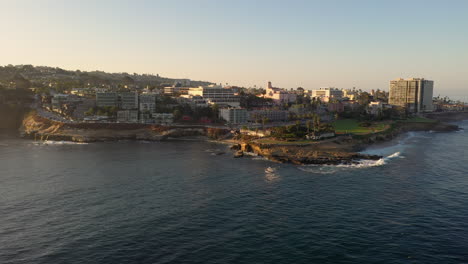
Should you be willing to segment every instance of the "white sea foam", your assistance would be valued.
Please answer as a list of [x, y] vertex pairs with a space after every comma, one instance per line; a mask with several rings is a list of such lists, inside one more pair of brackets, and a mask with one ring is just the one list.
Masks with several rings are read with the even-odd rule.
[[80, 142], [64, 141], [60, 141], [47, 140], [43, 141], [36, 141], [32, 144], [37, 145], [86, 145], [89, 143], [84, 142]]
[[280, 179], [280, 175], [277, 173], [277, 169], [272, 167], [267, 167], [265, 170], [265, 180], [271, 182], [276, 181]]
[[390, 160], [395, 158], [402, 157], [400, 152], [396, 152], [386, 157], [382, 158], [378, 160], [360, 160], [356, 162], [358, 163], [352, 164], [326, 165], [306, 165], [299, 167], [300, 170], [319, 174], [332, 174], [340, 170], [345, 169], [360, 169], [374, 167], [382, 166], [386, 164]]

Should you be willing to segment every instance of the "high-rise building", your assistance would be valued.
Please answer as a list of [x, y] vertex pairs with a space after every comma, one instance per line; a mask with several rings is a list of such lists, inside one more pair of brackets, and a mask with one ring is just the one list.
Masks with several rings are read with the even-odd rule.
[[399, 106], [405, 108], [411, 112], [420, 112], [433, 111], [433, 106], [432, 102], [433, 94], [433, 81], [422, 78], [416, 78], [404, 79], [400, 78], [395, 80], [390, 81], [389, 98], [389, 104]]

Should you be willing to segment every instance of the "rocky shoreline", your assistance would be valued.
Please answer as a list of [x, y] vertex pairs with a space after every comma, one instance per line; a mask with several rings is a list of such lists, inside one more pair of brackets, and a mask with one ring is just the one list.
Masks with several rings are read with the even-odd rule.
[[203, 137], [215, 139], [229, 132], [228, 130], [221, 128], [209, 128], [201, 126], [181, 127], [160, 126], [141, 124], [128, 124], [116, 123], [98, 124], [94, 123], [88, 124], [66, 124], [46, 119], [34, 114], [30, 114], [24, 118], [20, 131], [23, 137], [39, 140], [50, 140], [80, 142], [100, 142], [107, 141], [130, 140], [161, 141], [177, 138], [192, 137]]
[[222, 140], [230, 135], [230, 131], [223, 128], [209, 128], [201, 126], [185, 127], [174, 127], [139, 124], [118, 124], [114, 123], [102, 124], [66, 124], [46, 119], [32, 113], [24, 118], [20, 131], [24, 137], [32, 138], [38, 140], [51, 140], [81, 142], [92, 142], [126, 140], [134, 140], [157, 141], [195, 137], [199, 139], [213, 139], [219, 142], [228, 143], [232, 145], [231, 149], [235, 150], [234, 157], [238, 158], [244, 156], [244, 152], [254, 153], [275, 162], [297, 164], [297, 165], [312, 164], [322, 165], [357, 164], [363, 160], [380, 160], [382, 156], [358, 153], [371, 145], [388, 141], [405, 132], [414, 131], [424, 131], [447, 132], [459, 130], [458, 126], [438, 121], [432, 122], [397, 122], [389, 129], [382, 132], [357, 136], [339, 136], [330, 140], [317, 141], [306, 144], [264, 144], [254, 140], [248, 141]]
[[405, 132], [416, 131], [450, 132], [459, 130], [458, 126], [440, 122], [434, 122], [432, 123], [397, 123], [392, 128], [387, 131], [363, 136], [339, 136], [331, 140], [320, 141], [309, 144], [266, 144], [253, 141], [234, 144], [231, 148], [236, 151], [235, 157], [242, 157], [244, 152], [251, 152], [264, 157], [272, 161], [280, 163], [289, 163], [299, 165], [315, 164], [316, 165], [345, 165], [358, 164], [363, 160], [378, 160], [384, 157], [377, 155], [368, 155], [359, 152], [371, 145], [385, 142], [391, 140]]

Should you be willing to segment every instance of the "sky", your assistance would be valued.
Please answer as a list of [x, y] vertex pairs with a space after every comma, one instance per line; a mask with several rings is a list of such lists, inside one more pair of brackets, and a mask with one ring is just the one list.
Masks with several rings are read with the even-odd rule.
[[101, 70], [110, 72], [151, 73], [174, 78], [187, 78], [241, 86], [263, 86], [270, 80], [275, 87], [313, 89], [330, 86], [342, 88], [375, 89], [388, 89], [389, 81], [396, 78], [421, 77], [435, 81], [435, 95], [468, 96], [468, 1], [462, 0], [324, 0], [318, 1], [308, 0], [129, 0], [0, 0], [0, 65], [23, 64], [54, 66], [72, 70]]

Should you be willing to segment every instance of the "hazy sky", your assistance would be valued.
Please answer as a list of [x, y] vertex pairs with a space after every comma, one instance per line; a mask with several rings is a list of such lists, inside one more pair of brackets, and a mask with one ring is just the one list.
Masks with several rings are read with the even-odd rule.
[[40, 0], [0, 0], [0, 65], [13, 64], [26, 64], [56, 66], [67, 69], [98, 70], [117, 72], [158, 73], [163, 76], [220, 82], [236, 85], [263, 85], [268, 79], [276, 86], [288, 88], [301, 86], [308, 89], [329, 86], [346, 88], [354, 86], [363, 89], [388, 89], [389, 80], [399, 77], [424, 77], [435, 81], [436, 94], [468, 96], [468, 1], [462, 0], [384, 0], [323, 0], [319, 1], [305, 0], [194, 0], [140, 1], [62, 0], [58, 1]]

